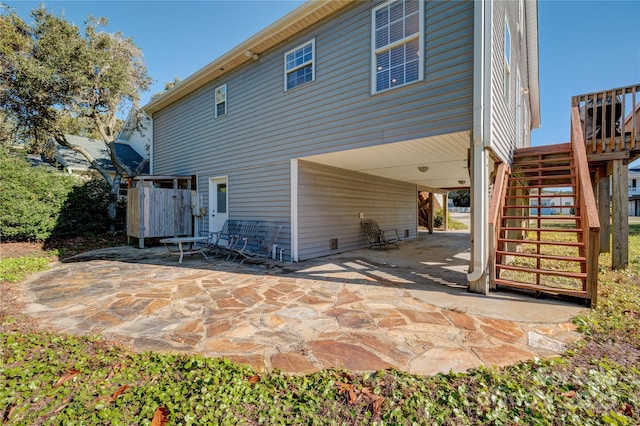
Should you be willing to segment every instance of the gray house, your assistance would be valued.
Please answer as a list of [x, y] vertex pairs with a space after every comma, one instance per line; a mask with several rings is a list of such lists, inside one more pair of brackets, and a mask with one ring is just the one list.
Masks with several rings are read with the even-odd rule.
[[218, 230], [226, 218], [273, 221], [284, 225], [278, 243], [294, 262], [367, 246], [360, 224], [361, 217], [376, 219], [382, 228], [398, 228], [405, 238], [418, 235], [417, 192], [421, 190], [472, 188], [471, 264], [468, 279], [475, 291], [487, 291], [489, 250], [488, 217], [492, 173], [500, 162], [510, 163], [513, 149], [530, 145], [530, 130], [539, 126], [537, 1], [419, 1], [415, 0], [367, 1], [340, 0], [307, 2], [147, 104], [144, 111], [152, 118], [152, 173], [158, 175], [197, 175], [197, 190], [208, 210], [206, 225], [208, 231]]

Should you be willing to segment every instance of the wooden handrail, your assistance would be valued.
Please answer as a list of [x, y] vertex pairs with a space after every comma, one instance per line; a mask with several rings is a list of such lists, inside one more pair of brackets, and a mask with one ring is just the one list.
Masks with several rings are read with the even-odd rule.
[[583, 228], [587, 234], [583, 239], [585, 253], [587, 260], [587, 276], [586, 291], [590, 295], [592, 306], [596, 306], [597, 298], [598, 262], [599, 248], [599, 238], [600, 226], [597, 208], [591, 182], [582, 126], [580, 119], [580, 114], [578, 105], [572, 106], [571, 121], [571, 144], [573, 152], [576, 169], [577, 198], [579, 196], [580, 215]]
[[502, 216], [502, 204], [504, 201], [507, 184], [507, 180], [509, 173], [509, 167], [504, 163], [498, 164], [498, 166], [491, 198], [490, 203], [489, 214], [490, 262], [490, 288], [495, 288], [493, 283], [496, 276], [496, 261], [497, 241], [499, 237], [501, 216]]

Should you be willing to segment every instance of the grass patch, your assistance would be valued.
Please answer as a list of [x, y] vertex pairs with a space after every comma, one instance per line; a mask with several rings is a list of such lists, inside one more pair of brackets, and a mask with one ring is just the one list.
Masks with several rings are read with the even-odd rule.
[[455, 219], [449, 218], [448, 221], [448, 227], [451, 231], [451, 229], [456, 230], [461, 230], [468, 229], [468, 226], [464, 223]]
[[[134, 353], [116, 343], [99, 338], [61, 335], [35, 329], [29, 319], [0, 314], [0, 419], [7, 425], [44, 424], [150, 424], [153, 419], [166, 418], [168, 424], [278, 424], [337, 425], [346, 424], [443, 425], [512, 424], [623, 425], [640, 424], [640, 283], [638, 262], [632, 261], [627, 271], [610, 271], [603, 254], [600, 270], [600, 294], [598, 307], [576, 317], [575, 322], [586, 338], [560, 358], [541, 360], [532, 360], [504, 368], [478, 368], [463, 374], [441, 374], [425, 377], [389, 370], [366, 374], [329, 370], [305, 376], [288, 376], [279, 372], [260, 374], [248, 367], [236, 365], [227, 360], [182, 354]], [[640, 233], [638, 228], [630, 238], [630, 255], [640, 256]]]
[[28, 275], [48, 269], [50, 263], [53, 259], [53, 256], [49, 257], [31, 257], [9, 258], [4, 258], [0, 259], [0, 282], [6, 281], [13, 283], [19, 282], [25, 279]]

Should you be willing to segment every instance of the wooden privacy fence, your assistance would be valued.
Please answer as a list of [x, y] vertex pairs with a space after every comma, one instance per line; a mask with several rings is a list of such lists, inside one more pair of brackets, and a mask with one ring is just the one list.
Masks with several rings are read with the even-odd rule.
[[139, 185], [135, 188], [129, 188], [128, 193], [127, 216], [127, 237], [134, 237], [139, 239], [139, 247], [144, 248], [144, 238], [188, 236], [193, 235], [193, 224], [191, 206], [191, 189], [157, 188], [152, 185], [148, 186]]

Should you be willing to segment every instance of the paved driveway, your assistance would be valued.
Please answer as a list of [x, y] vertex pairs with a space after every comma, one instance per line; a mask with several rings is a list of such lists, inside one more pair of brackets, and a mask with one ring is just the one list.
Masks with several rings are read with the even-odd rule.
[[469, 234], [461, 231], [426, 235], [404, 242], [400, 249], [385, 251], [361, 250], [295, 264], [243, 265], [222, 260], [187, 257], [181, 265], [161, 247], [146, 249], [123, 247], [101, 250], [79, 256], [31, 278], [24, 286], [27, 312], [60, 332], [83, 334], [102, 334], [142, 351], [198, 353], [214, 357], [226, 357], [261, 370], [279, 369], [290, 373], [307, 373], [326, 368], [345, 368], [356, 371], [375, 370], [391, 367], [419, 374], [465, 370], [480, 365], [506, 365], [530, 358], [556, 355], [580, 336], [568, 320], [584, 307], [509, 293], [496, 293], [486, 296], [467, 293], [464, 285], [469, 256]]

